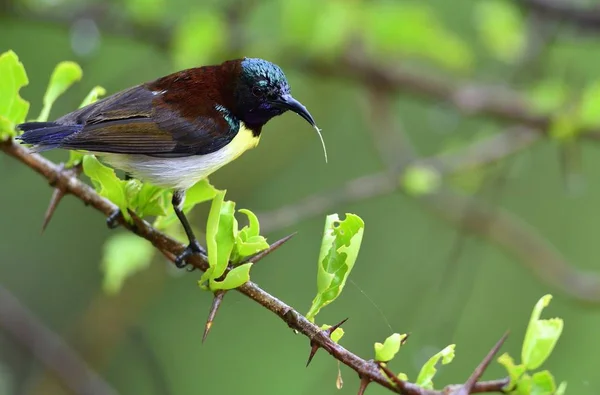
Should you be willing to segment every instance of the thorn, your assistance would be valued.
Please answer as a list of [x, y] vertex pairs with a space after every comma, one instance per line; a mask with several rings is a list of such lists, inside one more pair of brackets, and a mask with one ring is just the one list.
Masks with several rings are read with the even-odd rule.
[[56, 188], [54, 190], [47, 209], [45, 213], [43, 222], [42, 227], [42, 233], [44, 232], [59, 204], [62, 199], [65, 195], [65, 193], [62, 189]]
[[[312, 339], [310, 343], [311, 349], [307, 363], [305, 367], [308, 367], [316, 353], [320, 347], [320, 345], [313, 340]], [[325, 330], [321, 330], [321, 332], [329, 338], [331, 338], [332, 333], [338, 328], [345, 323], [348, 319], [349, 318], [346, 318], [342, 320], [342, 321], [335, 325]]]
[[219, 290], [214, 293], [213, 301], [210, 309], [202, 339], [202, 343], [204, 343], [212, 327], [214, 319], [223, 299], [226, 292], [227, 291]]
[[276, 250], [288, 241], [298, 233], [296, 232], [282, 238], [271, 244], [268, 248], [257, 253], [251, 256], [246, 258], [239, 263], [239, 265], [246, 263], [251, 262], [255, 263], [261, 260], [271, 253]]
[[326, 335], [330, 338], [331, 338], [331, 334], [348, 320], [348, 318], [345, 318], [340, 322], [324, 331]]
[[[43, 220], [42, 229], [42, 233], [44, 232], [53, 216], [58, 206], [62, 199], [66, 194], [64, 188], [56, 187], [57, 182], [59, 176], [57, 175], [50, 183], [51, 186], [55, 187]], [[78, 165], [70, 169], [66, 169], [64, 163], [59, 164], [59, 172], [66, 171], [71, 173], [77, 177], [81, 174], [82, 170], [82, 166]]]
[[308, 360], [307, 359], [306, 367], [308, 367], [316, 353], [320, 347], [316, 342], [312, 341], [311, 342], [311, 349]]
[[456, 391], [455, 395], [469, 395], [477, 382], [481, 377], [492, 360], [508, 337], [510, 331], [507, 331], [488, 353], [482, 361], [477, 367], [467, 381]]
[[364, 394], [367, 387], [371, 382], [368, 378], [364, 377], [366, 378], [361, 378], [360, 386], [359, 388], [358, 395], [362, 395]]

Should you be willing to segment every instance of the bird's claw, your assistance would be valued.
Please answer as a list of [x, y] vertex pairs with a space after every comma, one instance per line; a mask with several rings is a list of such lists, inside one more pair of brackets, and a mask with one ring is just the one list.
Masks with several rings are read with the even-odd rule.
[[[193, 240], [180, 255], [177, 256], [174, 262], [178, 268], [183, 268], [187, 265], [186, 260], [188, 257], [197, 254], [207, 255], [205, 249], [201, 246], [197, 240]], [[192, 271], [195, 269], [193, 268], [190, 270], [187, 271]]]
[[119, 225], [119, 217], [122, 215], [120, 209], [117, 209], [111, 214], [107, 217], [106, 222], [107, 225], [109, 229], [114, 229], [118, 227]]

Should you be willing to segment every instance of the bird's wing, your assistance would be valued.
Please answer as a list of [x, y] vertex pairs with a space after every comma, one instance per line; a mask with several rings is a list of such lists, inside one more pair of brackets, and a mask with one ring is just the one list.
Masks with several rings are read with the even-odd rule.
[[194, 117], [184, 116], [179, 109], [189, 109], [189, 103], [179, 103], [181, 95], [171, 95], [167, 92], [151, 91], [145, 85], [140, 85], [116, 94], [62, 117], [57, 123], [83, 125], [82, 130], [64, 139], [60, 144], [61, 148], [113, 153], [144, 154], [158, 156], [183, 156], [207, 154], [218, 150], [230, 142], [239, 130], [239, 123], [224, 114], [224, 108], [219, 110], [212, 106], [194, 108]]

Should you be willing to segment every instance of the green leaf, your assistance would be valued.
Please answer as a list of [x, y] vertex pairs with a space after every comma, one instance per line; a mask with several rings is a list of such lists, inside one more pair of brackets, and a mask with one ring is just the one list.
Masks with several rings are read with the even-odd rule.
[[376, 342], [374, 346], [375, 350], [375, 361], [386, 362], [391, 361], [400, 349], [402, 342], [406, 339], [407, 335], [405, 334], [394, 333], [385, 340], [383, 344]]
[[269, 245], [264, 237], [260, 235], [260, 228], [257, 216], [249, 210], [245, 209], [238, 210], [247, 216], [249, 221], [249, 225], [244, 227], [237, 233], [235, 246], [232, 254], [231, 261], [235, 263], [262, 250], [267, 249]]
[[82, 108], [97, 101], [100, 97], [106, 95], [106, 89], [100, 86], [95, 86], [88, 94], [84, 99], [78, 108]]
[[127, 197], [125, 187], [123, 181], [118, 178], [115, 173], [114, 170], [102, 164], [92, 155], [86, 155], [83, 159], [83, 171], [91, 180], [96, 190], [99, 194], [112, 202], [120, 208], [123, 215], [127, 220], [131, 220], [127, 209]]
[[126, 0], [124, 4], [128, 13], [132, 16], [134, 20], [144, 23], [151, 23], [160, 21], [165, 13], [166, 1], [164, 0]]
[[578, 124], [578, 116], [574, 109], [566, 109], [568, 110], [559, 111], [553, 114], [551, 124], [549, 130], [549, 135], [558, 141], [572, 141], [577, 135], [579, 131]]
[[532, 393], [533, 385], [531, 376], [527, 374], [524, 374], [517, 383], [517, 386], [515, 390], [510, 393], [515, 393], [519, 395], [531, 395]]
[[45, 94], [43, 100], [43, 108], [36, 121], [42, 122], [47, 121], [52, 107], [55, 101], [74, 83], [81, 80], [83, 73], [81, 68], [77, 63], [69, 61], [63, 61], [56, 66], [52, 74]]
[[[285, 46], [291, 47], [306, 53], [329, 57], [333, 57], [342, 50], [357, 22], [361, 14], [361, 4], [357, 2], [349, 2], [345, 0], [331, 0], [324, 3], [313, 0], [304, 0], [302, 1], [289, 1], [281, 2], [281, 25], [286, 27], [281, 30], [282, 34], [281, 38]], [[318, 7], [319, 13], [313, 12]]]
[[210, 280], [209, 286], [212, 291], [221, 290], [228, 290], [236, 288], [242, 285], [251, 279], [249, 273], [253, 263], [249, 262], [238, 266], [229, 271], [223, 281]]
[[454, 359], [455, 355], [455, 345], [453, 344], [448, 346], [432, 357], [427, 361], [421, 369], [417, 379], [416, 384], [426, 389], [433, 389], [433, 379], [437, 371], [436, 366], [440, 359], [442, 360], [442, 364], [448, 364]]
[[346, 0], [331, 0], [324, 3], [320, 3], [318, 13], [311, 12], [312, 14], [311, 19], [316, 18], [314, 30], [312, 33], [309, 48], [313, 52], [322, 56], [333, 57], [341, 52], [351, 35], [359, 20], [361, 14], [360, 9], [361, 4], [358, 2], [349, 2]]
[[237, 211], [246, 215], [249, 223], [248, 226], [242, 229], [247, 229], [246, 233], [248, 238], [258, 236], [260, 236], [260, 226], [259, 221], [256, 215], [251, 211], [247, 209], [241, 209]]
[[175, 64], [181, 69], [207, 63], [213, 57], [226, 46], [227, 40], [229, 30], [224, 16], [216, 10], [207, 10], [188, 13], [182, 22], [178, 23], [175, 31], [173, 35], [173, 51]]
[[211, 282], [222, 276], [225, 272], [229, 263], [229, 260], [234, 247], [237, 230], [237, 222], [234, 216], [235, 208], [235, 203], [230, 201], [224, 201], [225, 191], [219, 191], [213, 200], [207, 223], [206, 235], [209, 269], [203, 275], [200, 280], [201, 287], [208, 281], [210, 286]]
[[420, 165], [416, 165], [414, 166], [409, 166], [404, 173], [401, 179], [403, 187], [407, 193], [413, 196], [420, 196], [430, 194], [436, 191], [441, 184], [441, 175], [433, 168]]
[[527, 329], [522, 349], [522, 363], [525, 364], [528, 370], [536, 369], [542, 365], [551, 353], [562, 332], [563, 326], [563, 320], [559, 318], [545, 319], [540, 319], [541, 312], [550, 302], [553, 296], [548, 294], [542, 297], [535, 306]]
[[29, 83], [27, 75], [24, 66], [19, 60], [17, 55], [11, 50], [0, 54], [0, 141], [16, 136], [15, 126], [24, 121], [29, 109], [29, 103], [20, 97], [19, 90]]
[[554, 378], [550, 372], [546, 370], [533, 374], [532, 379], [532, 386], [531, 395], [554, 395], [556, 390], [556, 384]]
[[581, 103], [579, 110], [579, 126], [585, 128], [592, 128], [600, 125], [600, 81], [594, 81], [586, 86], [582, 93]]
[[167, 197], [171, 191], [150, 184], [139, 182], [141, 181], [133, 179], [125, 182], [125, 189], [127, 197], [128, 207], [137, 213], [137, 215], [141, 217], [148, 216], [160, 216], [166, 214], [167, 202]]
[[[213, 199], [219, 191], [211, 185], [207, 179], [202, 179], [186, 192], [186, 196], [182, 210], [187, 215], [196, 205]], [[171, 205], [169, 205], [166, 209], [164, 216], [157, 218], [154, 223], [154, 227], [163, 230], [175, 223], [177, 223], [178, 219]]]
[[477, 2], [474, 17], [482, 42], [493, 56], [502, 61], [508, 63], [512, 63], [518, 60], [524, 49], [526, 44], [525, 24], [522, 16], [516, 6], [512, 3], [500, 0], [485, 0]]
[[317, 272], [317, 294], [306, 317], [313, 322], [320, 309], [334, 301], [341, 293], [358, 255], [364, 231], [364, 221], [355, 214], [346, 214], [346, 218], [341, 222], [337, 214], [327, 215], [319, 258]]
[[558, 387], [554, 395], [564, 395], [566, 391], [567, 383], [566, 381], [563, 381]]
[[512, 357], [507, 353], [502, 354], [497, 360], [499, 363], [505, 367], [508, 373], [510, 380], [509, 385], [508, 383], [508, 388], [514, 388], [521, 377], [522, 377], [526, 370], [525, 364], [516, 365]]
[[[338, 327], [331, 333], [330, 338], [333, 342], [338, 343], [344, 335], [345, 333], [342, 327]], [[321, 326], [321, 330], [326, 330], [332, 327], [331, 325], [325, 324]]]
[[543, 81], [535, 86], [528, 92], [527, 97], [529, 99], [531, 110], [538, 115], [546, 115], [549, 113], [559, 110], [565, 103], [567, 99], [569, 91], [568, 87], [562, 80], [555, 79]]
[[449, 30], [443, 27], [432, 5], [422, 2], [371, 2], [363, 11], [359, 22], [362, 27], [359, 31], [362, 35], [368, 51], [376, 55], [389, 57], [396, 53], [407, 58], [423, 59], [448, 69], [460, 71], [468, 70], [473, 62], [473, 56], [467, 45]]
[[138, 236], [131, 233], [118, 233], [109, 238], [105, 243], [103, 257], [101, 267], [104, 274], [103, 283], [103, 287], [104, 291], [110, 294], [118, 293], [122, 287], [126, 279], [148, 267], [151, 261], [154, 251], [153, 246], [146, 240]]

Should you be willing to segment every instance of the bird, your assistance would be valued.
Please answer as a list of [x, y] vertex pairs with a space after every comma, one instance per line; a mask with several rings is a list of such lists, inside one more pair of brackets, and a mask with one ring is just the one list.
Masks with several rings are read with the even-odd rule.
[[[62, 116], [51, 122], [25, 122], [16, 126], [23, 133], [17, 138], [21, 144], [30, 145], [30, 152], [41, 152], [54, 149], [62, 149], [89, 152], [113, 168], [119, 169], [134, 178], [172, 191], [171, 203], [190, 243], [174, 260], [178, 268], [185, 267], [187, 258], [193, 254], [207, 254], [196, 238], [188, 220], [182, 210], [186, 192], [190, 188], [259, 143], [262, 129], [269, 120], [290, 110], [308, 122], [318, 133], [327, 159], [324, 141], [316, 122], [306, 107], [293, 97], [287, 78], [279, 66], [265, 59], [244, 57], [225, 61], [221, 63], [185, 69], [123, 90]], [[118, 210], [108, 218], [114, 220], [121, 214]]]

